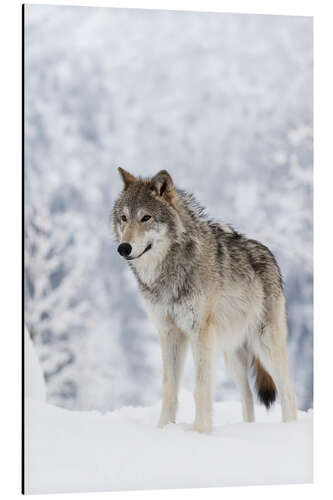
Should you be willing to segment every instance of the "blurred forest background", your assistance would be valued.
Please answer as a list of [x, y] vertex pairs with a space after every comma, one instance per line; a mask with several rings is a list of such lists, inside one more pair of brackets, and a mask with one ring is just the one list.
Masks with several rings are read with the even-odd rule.
[[[145, 315], [135, 281], [126, 264], [118, 255], [108, 231], [109, 213], [122, 186], [115, 167], [121, 166], [133, 173], [148, 176], [165, 167], [172, 174], [177, 186], [194, 193], [212, 217], [232, 224], [237, 230], [268, 245], [277, 257], [283, 273], [288, 303], [289, 355], [292, 376], [300, 409], [312, 407], [312, 336], [312, 18], [274, 16], [25, 5], [25, 321], [37, 350], [47, 383], [49, 402], [68, 408], [109, 410], [126, 405], [145, 405], [159, 400], [161, 392], [161, 357], [156, 331]], [[240, 399], [219, 357], [217, 388], [217, 400]], [[192, 385], [192, 356], [188, 356], [183, 384], [190, 389]]]

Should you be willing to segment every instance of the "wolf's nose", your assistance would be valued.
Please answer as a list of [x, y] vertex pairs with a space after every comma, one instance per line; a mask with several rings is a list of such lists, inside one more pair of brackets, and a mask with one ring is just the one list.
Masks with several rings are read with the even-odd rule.
[[121, 243], [118, 248], [118, 251], [120, 255], [124, 257], [128, 257], [130, 254], [132, 250], [132, 248], [130, 244], [128, 243]]

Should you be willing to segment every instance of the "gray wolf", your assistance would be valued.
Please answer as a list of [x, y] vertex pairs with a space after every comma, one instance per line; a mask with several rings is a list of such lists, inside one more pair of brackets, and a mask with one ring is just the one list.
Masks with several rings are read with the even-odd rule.
[[268, 409], [278, 394], [281, 400], [282, 421], [296, 420], [296, 398], [289, 379], [286, 352], [287, 326], [282, 280], [278, 264], [269, 249], [257, 241], [244, 237], [228, 225], [210, 220], [191, 194], [176, 188], [169, 173], [165, 169], [148, 179], [138, 178], [122, 169], [118, 169], [123, 182], [123, 190], [114, 206], [111, 217], [112, 230], [119, 244], [118, 251], [128, 263], [136, 278], [148, 312], [158, 331], [162, 351], [163, 371], [163, 393], [159, 427], [176, 421], [177, 395], [187, 346], [191, 344], [195, 369], [195, 417], [193, 429], [207, 434], [212, 430], [215, 354], [222, 350], [227, 368], [240, 392], [244, 422], [254, 422], [253, 398], [249, 382], [249, 370], [253, 368], [256, 380], [255, 386], [260, 400]]

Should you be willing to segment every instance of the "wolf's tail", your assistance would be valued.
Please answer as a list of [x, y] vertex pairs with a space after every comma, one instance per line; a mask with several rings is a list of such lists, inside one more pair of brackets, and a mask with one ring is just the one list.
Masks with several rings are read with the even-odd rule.
[[259, 358], [253, 357], [253, 368], [256, 380], [255, 385], [258, 397], [261, 403], [265, 405], [268, 410], [276, 399], [277, 392], [276, 387], [272, 378], [269, 374], [264, 368], [258, 359]]

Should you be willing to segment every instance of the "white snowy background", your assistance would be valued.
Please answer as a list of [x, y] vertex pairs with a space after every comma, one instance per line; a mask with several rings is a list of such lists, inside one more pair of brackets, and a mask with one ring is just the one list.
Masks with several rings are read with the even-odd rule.
[[[312, 22], [310, 18], [293, 17], [42, 6], [25, 6], [25, 250], [25, 321], [39, 359], [47, 386], [47, 402], [67, 409], [111, 411], [127, 406], [155, 405], [161, 395], [161, 361], [157, 336], [142, 307], [136, 284], [125, 263], [120, 259], [108, 233], [109, 213], [122, 186], [115, 167], [121, 166], [133, 173], [147, 176], [165, 168], [173, 175], [176, 185], [194, 193], [212, 216], [230, 223], [241, 232], [268, 245], [276, 255], [282, 270], [288, 302], [289, 352], [291, 371], [300, 409], [312, 408]], [[219, 359], [216, 400], [237, 401], [239, 396]], [[192, 363], [189, 355], [183, 385], [184, 390], [192, 389]], [[132, 421], [140, 421], [142, 410], [122, 411]], [[156, 419], [155, 410], [147, 409], [147, 423]], [[121, 413], [114, 413], [117, 425], [122, 426]], [[228, 409], [226, 415], [218, 423], [228, 423]], [[169, 445], [165, 433], [161, 445]], [[150, 444], [157, 438], [147, 433]]]

